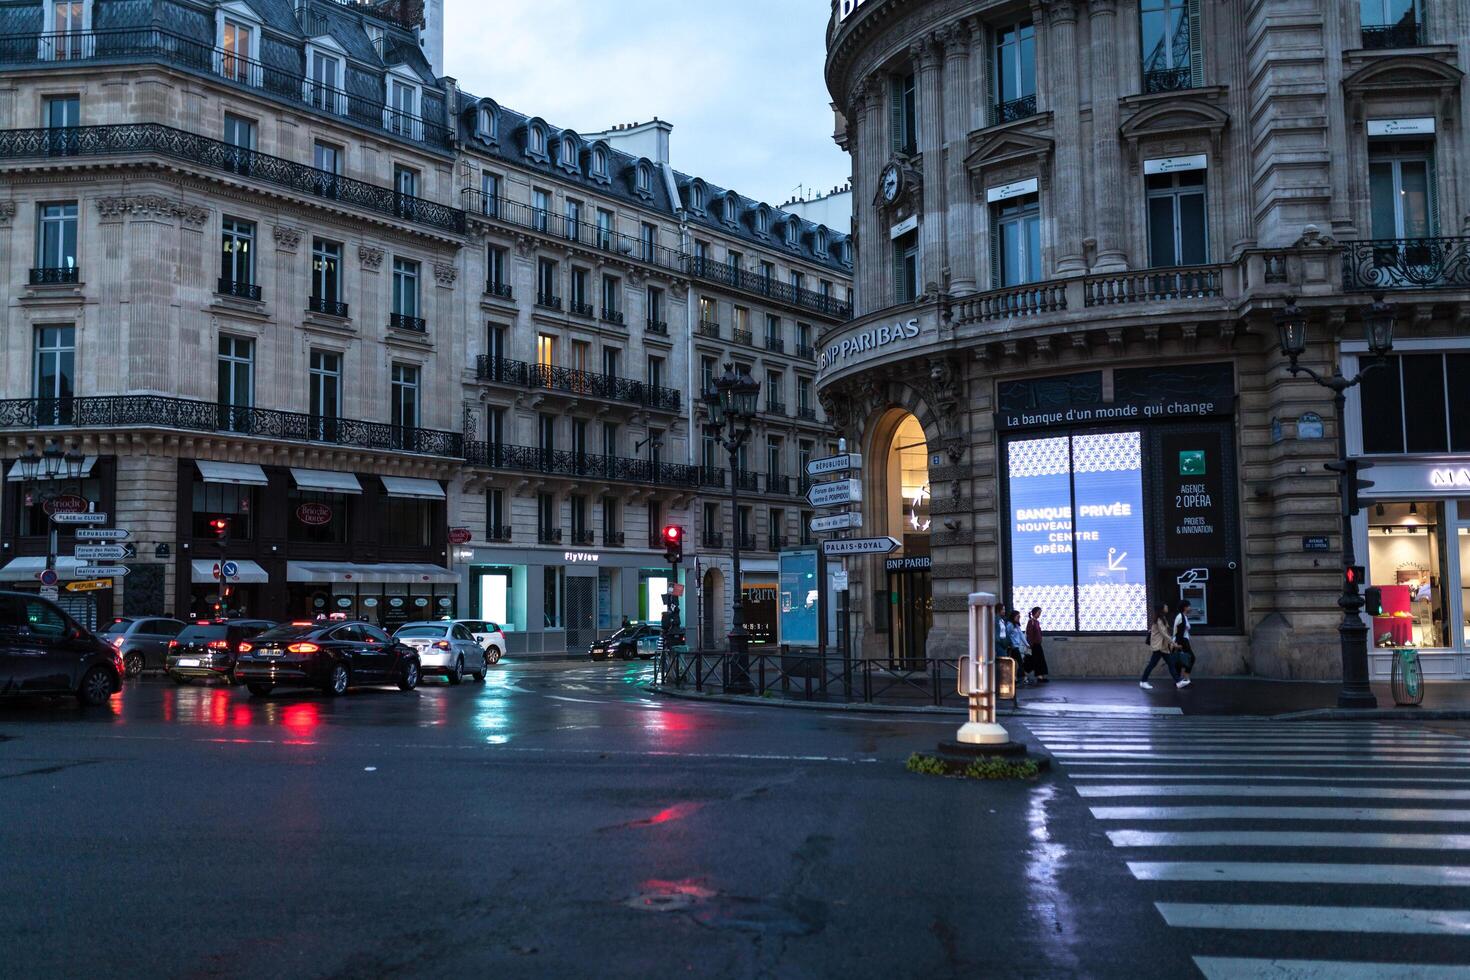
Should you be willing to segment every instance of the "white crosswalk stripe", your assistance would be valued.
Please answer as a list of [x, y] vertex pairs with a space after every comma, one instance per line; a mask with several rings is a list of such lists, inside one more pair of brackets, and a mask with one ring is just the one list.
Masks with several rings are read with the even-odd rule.
[[1041, 741], [1080, 798], [1170, 928], [1187, 931], [1195, 965], [1210, 980], [1249, 978], [1414, 978], [1470, 977], [1470, 837], [1470, 741], [1450, 733], [1371, 722], [1310, 722], [1175, 718], [1030, 719], [1025, 726]]

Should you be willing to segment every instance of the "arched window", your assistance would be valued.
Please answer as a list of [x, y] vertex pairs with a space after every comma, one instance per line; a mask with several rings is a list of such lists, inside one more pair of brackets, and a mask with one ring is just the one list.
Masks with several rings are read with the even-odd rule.
[[735, 225], [737, 220], [736, 215], [736, 201], [733, 195], [729, 195], [724, 198], [723, 205], [723, 219], [726, 224]]
[[787, 245], [793, 248], [799, 246], [800, 234], [799, 220], [793, 217], [787, 222], [786, 231], [786, 237]]
[[651, 195], [653, 175], [651, 165], [646, 161], [641, 161], [637, 166], [635, 174], [636, 189], [640, 194]]
[[764, 234], [768, 231], [769, 221], [769, 216], [767, 211], [763, 205], [756, 212], [755, 219], [756, 231], [760, 233]]
[[690, 203], [693, 210], [701, 212], [705, 209], [705, 203], [704, 190], [702, 185], [696, 183], [691, 186], [690, 193]]
[[600, 148], [593, 150], [592, 159], [592, 171], [595, 176], [605, 176], [607, 171], [607, 159], [606, 152]]
[[826, 256], [828, 252], [828, 241], [826, 229], [820, 227], [816, 233], [816, 250], [819, 255]]
[[496, 141], [498, 125], [496, 114], [492, 106], [481, 104], [477, 114], [477, 135], [482, 139], [488, 141]]
[[528, 148], [531, 153], [541, 155], [546, 154], [546, 133], [539, 125], [533, 124], [528, 128]]
[[570, 168], [575, 168], [577, 163], [576, 158], [576, 149], [575, 142], [570, 138], [564, 138], [561, 143], [561, 161], [562, 165]]

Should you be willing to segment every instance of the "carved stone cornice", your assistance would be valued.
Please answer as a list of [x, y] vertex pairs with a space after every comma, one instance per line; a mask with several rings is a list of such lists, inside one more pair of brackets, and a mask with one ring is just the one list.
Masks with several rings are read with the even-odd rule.
[[104, 219], [119, 219], [128, 215], [146, 218], [169, 218], [177, 220], [186, 225], [201, 227], [208, 219], [208, 211], [203, 208], [172, 201], [158, 195], [104, 197], [97, 199], [98, 211]]
[[945, 26], [936, 31], [934, 37], [946, 60], [950, 60], [969, 57], [970, 33], [965, 27], [963, 23], [956, 22]]
[[358, 249], [359, 260], [363, 268], [373, 272], [381, 268], [385, 255], [384, 249], [367, 245], [360, 245]]
[[458, 272], [454, 264], [439, 262], [433, 264], [433, 271], [436, 282], [440, 287], [453, 288], [457, 280]]
[[294, 253], [298, 250], [303, 233], [302, 229], [294, 228], [277, 224], [273, 229], [272, 234], [278, 250], [283, 252]]

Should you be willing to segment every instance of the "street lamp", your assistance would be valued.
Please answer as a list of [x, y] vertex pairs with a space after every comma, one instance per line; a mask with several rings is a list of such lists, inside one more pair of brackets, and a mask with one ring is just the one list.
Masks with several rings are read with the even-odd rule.
[[1374, 359], [1350, 378], [1344, 377], [1340, 360], [1329, 377], [1298, 364], [1307, 346], [1307, 318], [1292, 296], [1276, 315], [1280, 351], [1289, 361], [1288, 369], [1294, 377], [1304, 374], [1333, 393], [1336, 416], [1337, 460], [1326, 467], [1338, 474], [1342, 521], [1343, 559], [1343, 591], [1337, 602], [1344, 612], [1339, 627], [1343, 680], [1337, 703], [1341, 708], [1374, 708], [1378, 704], [1370, 686], [1367, 650], [1368, 628], [1360, 617], [1364, 604], [1355, 567], [1352, 518], [1357, 511], [1358, 472], [1372, 466], [1348, 457], [1345, 426], [1345, 392], [1360, 383], [1367, 372], [1384, 364], [1393, 344], [1395, 310], [1379, 292], [1363, 314], [1367, 346]]
[[747, 634], [743, 624], [740, 552], [739, 500], [737, 472], [739, 450], [751, 434], [751, 421], [755, 415], [760, 386], [743, 367], [737, 374], [733, 365], [726, 362], [724, 374], [713, 381], [713, 388], [704, 394], [704, 400], [709, 412], [713, 438], [727, 449], [730, 463], [730, 494], [734, 527], [732, 550], [734, 585], [733, 589], [731, 628], [728, 637], [734, 668], [726, 670], [725, 691], [732, 693], [749, 693], [752, 689], [749, 677]]
[[[55, 438], [49, 440], [41, 453], [37, 452], [34, 443], [27, 443], [27, 452], [18, 459], [21, 478], [27, 482], [66, 480], [79, 480], [85, 467], [85, 456], [73, 441], [65, 450]], [[51, 515], [47, 514], [48, 530], [47, 534], [48, 546], [46, 569], [51, 572], [55, 568], [58, 546], [58, 536], [56, 523], [50, 519]]]

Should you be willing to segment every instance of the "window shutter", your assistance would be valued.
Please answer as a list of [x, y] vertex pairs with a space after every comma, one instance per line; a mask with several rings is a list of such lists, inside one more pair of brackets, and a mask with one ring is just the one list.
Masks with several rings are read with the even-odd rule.
[[1000, 288], [1003, 282], [1001, 272], [1000, 224], [994, 213], [993, 209], [989, 209], [989, 227], [990, 273], [991, 277], [990, 288], [994, 289]]
[[1429, 225], [1428, 232], [1429, 237], [1436, 238], [1440, 236], [1440, 211], [1437, 178], [1436, 155], [1432, 147], [1428, 153], [1427, 166], [1427, 180], [1428, 210]]
[[902, 152], [904, 139], [902, 78], [896, 76], [890, 76], [890, 117], [889, 122], [891, 151], [895, 153]]
[[893, 303], [899, 304], [909, 301], [909, 297], [905, 296], [904, 267], [904, 251], [900, 240], [896, 240], [891, 243], [892, 263]]
[[1201, 15], [1201, 0], [1189, 0], [1187, 9], [1190, 51], [1191, 87], [1200, 88], [1204, 86], [1205, 80]]

